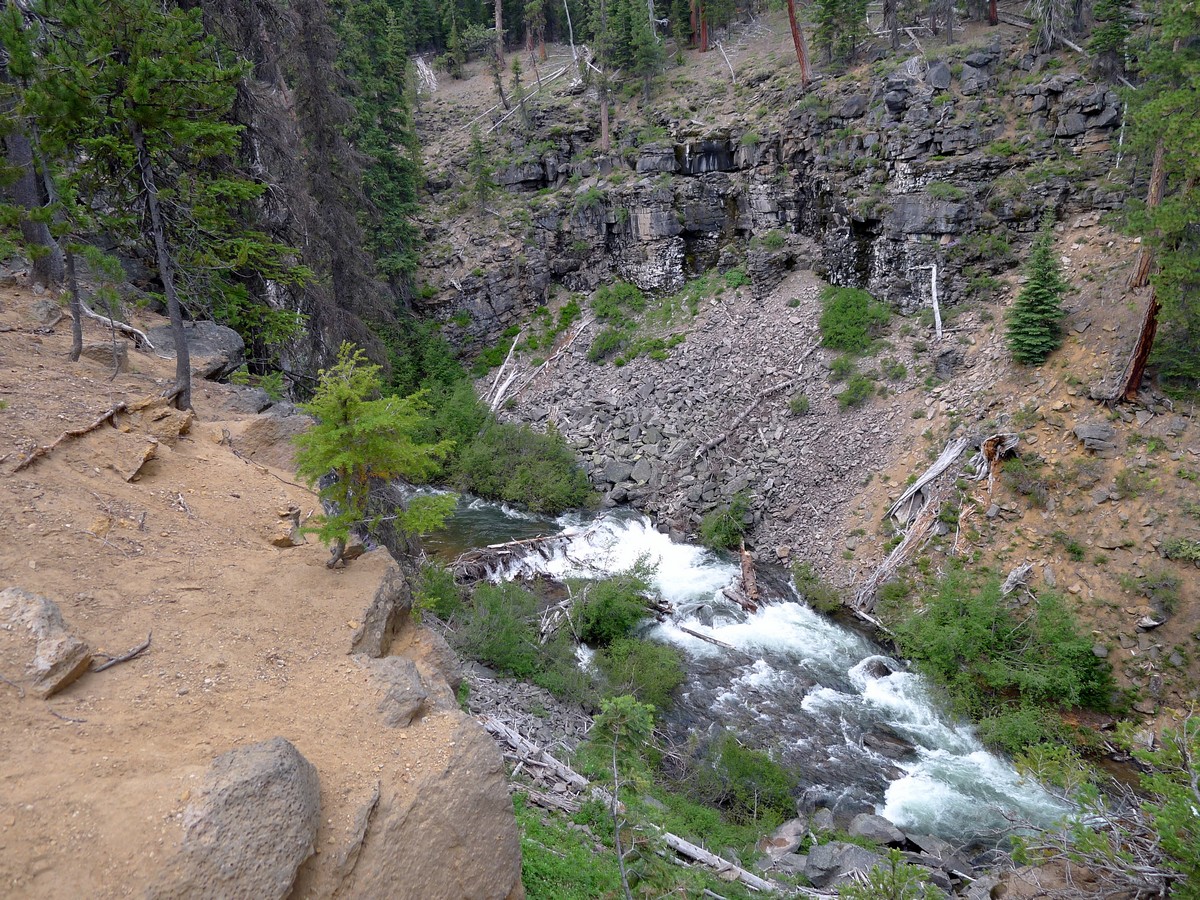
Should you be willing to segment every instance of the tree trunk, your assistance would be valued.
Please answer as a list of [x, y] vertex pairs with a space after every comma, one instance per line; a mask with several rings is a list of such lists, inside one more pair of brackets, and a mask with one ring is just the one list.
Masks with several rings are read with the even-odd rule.
[[494, 17], [496, 34], [496, 54], [502, 70], [504, 66], [503, 16], [502, 9], [502, 0], [495, 0], [494, 5]]
[[690, 0], [689, 6], [690, 8], [690, 21], [689, 46], [693, 48], [696, 44], [699, 27], [699, 0]]
[[74, 253], [68, 248], [64, 254], [64, 266], [69, 293], [72, 324], [72, 345], [69, 357], [70, 361], [74, 362], [79, 360], [82, 350], [82, 305], [77, 276], [74, 263]]
[[151, 227], [159, 271], [166, 296], [172, 336], [176, 352], [176, 394], [174, 402], [178, 409], [191, 409], [191, 379], [190, 356], [183, 321], [182, 310], [175, 284], [173, 263], [167, 245], [165, 228], [160, 211], [153, 163], [146, 147], [144, 135], [139, 125], [133, 124], [131, 130], [137, 156], [136, 165], [142, 185], [151, 222]]
[[[1160, 139], [1155, 148], [1146, 203], [1148, 209], [1156, 207], [1161, 203], [1164, 194], [1166, 177], [1164, 158], [1165, 149], [1164, 142]], [[1128, 281], [1128, 286], [1134, 289], [1144, 287], [1148, 284], [1150, 272], [1153, 264], [1153, 250], [1144, 243], [1139, 250], [1134, 269]]]
[[790, 27], [795, 50], [800, 68], [802, 89], [807, 89], [811, 81], [807, 50], [803, 35], [798, 25], [795, 7], [795, 0], [787, 0], [787, 7]]
[[611, 148], [609, 109], [608, 86], [607, 74], [602, 74], [598, 88], [600, 104], [601, 150], [607, 154]]
[[946, 29], [946, 44], [952, 44], [954, 39], [954, 25], [953, 21], [954, 11], [954, 0], [945, 0], [943, 9], [945, 17]]
[[[64, 277], [64, 264], [61, 251], [46, 222], [37, 220], [23, 213], [18, 220], [24, 243], [33, 250], [30, 254], [32, 283], [51, 288], [62, 284]], [[18, 176], [11, 186], [10, 191], [15, 204], [30, 212], [42, 208], [43, 204], [39, 191], [32, 149], [29, 138], [15, 130], [6, 136], [8, 164], [17, 171]]]
[[997, 4], [997, 0], [989, 0], [988, 11], [988, 22], [989, 26], [995, 26], [999, 24]]
[[701, 53], [705, 53], [709, 51], [709, 45], [708, 40], [709, 38], [708, 25], [704, 8], [703, 3], [698, 3], [699, 11], [700, 45], [699, 49]]
[[1147, 304], [1137, 342], [1127, 364], [1122, 384], [1117, 396], [1120, 400], [1131, 402], [1137, 399], [1141, 383], [1157, 331], [1158, 315], [1161, 307], [1152, 288]]

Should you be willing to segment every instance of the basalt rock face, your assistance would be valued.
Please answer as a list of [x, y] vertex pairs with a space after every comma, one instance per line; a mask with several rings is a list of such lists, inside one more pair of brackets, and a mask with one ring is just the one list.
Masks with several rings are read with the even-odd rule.
[[[864, 287], [906, 313], [928, 302], [929, 273], [918, 268], [939, 265], [939, 300], [948, 306], [972, 295], [986, 279], [1013, 264], [1008, 244], [1037, 229], [1043, 210], [1111, 209], [1123, 201], [1122, 188], [1080, 186], [1079, 169], [1100, 161], [1121, 121], [1117, 94], [1074, 75], [1055, 73], [1019, 87], [1009, 82], [1030, 64], [1016, 49], [998, 45], [933, 61], [915, 57], [865, 83], [782, 94], [775, 101], [787, 113], [773, 121], [702, 130], [691, 120], [668, 120], [661, 129], [669, 135], [638, 145], [633, 133], [607, 157], [584, 156], [596, 134], [581, 124], [552, 140], [530, 145], [495, 176], [502, 189], [531, 197], [522, 225], [478, 235], [467, 249], [430, 257], [427, 276], [443, 289], [429, 311], [446, 321], [448, 336], [468, 345], [490, 342], [546, 300], [553, 282], [584, 292], [613, 279], [629, 280], [645, 290], [670, 293], [705, 270], [745, 266], [759, 292], [771, 289], [789, 268], [815, 268], [834, 283]], [[1011, 137], [1012, 120], [1028, 116], [1025, 136]], [[460, 311], [469, 313], [469, 325], [449, 324]], [[1058, 163], [1063, 156], [1080, 162], [1074, 171]]]

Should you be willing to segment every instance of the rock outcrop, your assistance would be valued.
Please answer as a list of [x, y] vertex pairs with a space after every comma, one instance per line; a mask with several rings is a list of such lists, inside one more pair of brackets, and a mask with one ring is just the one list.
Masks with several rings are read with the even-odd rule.
[[3, 650], [0, 660], [6, 670], [12, 668], [10, 681], [29, 679], [32, 692], [41, 697], [48, 697], [64, 689], [88, 670], [92, 657], [89, 645], [69, 630], [58, 607], [53, 601], [17, 588], [8, 588], [0, 593], [0, 631], [7, 636], [0, 639]]
[[278, 738], [225, 753], [215, 759], [196, 797], [185, 810], [183, 844], [147, 892], [147, 900], [281, 900], [289, 894], [300, 865], [312, 854], [320, 819], [319, 784], [316, 770], [289, 741]]

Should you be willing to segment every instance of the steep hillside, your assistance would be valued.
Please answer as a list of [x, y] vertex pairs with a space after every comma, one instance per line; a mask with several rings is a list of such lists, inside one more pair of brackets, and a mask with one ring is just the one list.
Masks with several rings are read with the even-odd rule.
[[[171, 376], [173, 362], [119, 344], [125, 364], [114, 376], [108, 332], [89, 322], [85, 360], [66, 364], [69, 335], [36, 316], [59, 317], [47, 299], [9, 285], [0, 294], [0, 534], [0, 589], [17, 588], [55, 602], [69, 631], [90, 646], [95, 665], [150, 640], [143, 653], [101, 672], [88, 672], [45, 700], [35, 688], [25, 627], [9, 617], [0, 619], [0, 708], [4, 719], [0, 805], [0, 892], [15, 897], [187, 896], [188, 865], [198, 864], [196, 843], [232, 833], [269, 835], [304, 822], [301, 811], [276, 812], [277, 783], [269, 778], [251, 808], [237, 807], [215, 823], [204, 818], [205, 805], [224, 795], [205, 775], [214, 757], [281, 736], [316, 767], [320, 813], [276, 896], [520, 896], [519, 849], [501, 759], [486, 734], [459, 711], [453, 691], [462, 675], [443, 641], [407, 620], [408, 589], [385, 549], [369, 553], [344, 569], [327, 570], [325, 547], [294, 532], [292, 522], [311, 516], [317, 498], [291, 480], [289, 439], [304, 423], [286, 403], [255, 416], [269, 401], [259, 391], [197, 381], [195, 414], [174, 411], [156, 397]], [[233, 841], [219, 858], [237, 878], [273, 863]], [[56, 440], [114, 410], [90, 430]], [[54, 448], [30, 463], [40, 446]]]

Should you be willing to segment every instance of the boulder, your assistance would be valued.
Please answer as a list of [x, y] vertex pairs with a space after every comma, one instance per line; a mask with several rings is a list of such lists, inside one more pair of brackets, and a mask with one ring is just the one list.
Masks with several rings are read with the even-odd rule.
[[883, 856], [853, 844], [841, 842], [832, 842], [811, 848], [808, 854], [804, 873], [814, 887], [821, 888], [833, 886], [867, 875], [871, 869], [883, 861]]
[[81, 358], [98, 363], [110, 370], [121, 372], [128, 372], [128, 342], [122, 340], [115, 343], [111, 341], [90, 343], [83, 345], [81, 352]]
[[[243, 339], [233, 329], [207, 321], [185, 323], [184, 330], [189, 350], [193, 375], [212, 380], [219, 380], [228, 376], [245, 363], [245, 347]], [[175, 352], [175, 344], [170, 325], [149, 329], [147, 335], [158, 351], [172, 357]]]
[[633, 468], [630, 464], [616, 460], [611, 460], [605, 464], [602, 470], [601, 476], [604, 481], [614, 484], [618, 484], [628, 480], [632, 474]]
[[1113, 440], [1115, 436], [1115, 429], [1110, 423], [1084, 423], [1075, 426], [1073, 430], [1077, 438], [1082, 441], [1087, 449], [1097, 452], [1110, 451], [1116, 449]]
[[892, 822], [880, 816], [866, 813], [862, 813], [855, 816], [851, 821], [848, 832], [851, 836], [862, 837], [880, 844], [891, 845], [899, 845], [904, 843], [905, 839], [903, 834]]
[[377, 659], [359, 657], [360, 664], [367, 668], [380, 695], [377, 708], [387, 726], [392, 728], [406, 727], [422, 712], [429, 694], [425, 684], [413, 661], [405, 657], [390, 656]]
[[936, 60], [929, 63], [926, 75], [926, 80], [929, 86], [937, 91], [945, 91], [949, 89], [952, 79], [952, 74], [948, 65], [944, 61]]
[[1057, 138], [1073, 137], [1082, 134], [1087, 128], [1087, 123], [1084, 117], [1078, 113], [1068, 113], [1059, 119], [1054, 135]]
[[388, 653], [395, 636], [408, 620], [412, 607], [412, 590], [406, 573], [398, 565], [392, 564], [385, 573], [370, 605], [364, 615], [362, 622], [352, 637], [350, 653], [376, 658], [384, 656]]
[[278, 738], [229, 751], [214, 760], [196, 797], [184, 811], [184, 836], [180, 848], [147, 890], [147, 900], [202, 900], [224, 898], [281, 900], [290, 893], [298, 868], [313, 852], [319, 821], [319, 783], [316, 769], [286, 739]]
[[6, 636], [0, 646], [4, 650], [0, 660], [6, 664], [10, 659], [24, 669], [23, 674], [31, 679], [31, 691], [42, 698], [48, 697], [62, 690], [88, 670], [92, 657], [89, 645], [69, 630], [58, 607], [53, 601], [17, 588], [8, 588], [0, 593], [0, 629]]
[[756, 845], [757, 851], [773, 858], [777, 858], [787, 854], [792, 854], [799, 846], [808, 831], [808, 819], [797, 818], [789, 820], [778, 827], [771, 835], [761, 838]]
[[987, 87], [989, 79], [986, 71], [968, 64], [964, 64], [960, 76], [960, 88], [963, 94], [967, 96], [978, 93]]
[[427, 765], [421, 770], [428, 773], [415, 782], [383, 785], [353, 863], [335, 894], [347, 897], [384, 897], [414, 900], [515, 900], [524, 896], [521, 880], [521, 857], [503, 760], [490, 737], [479, 726], [458, 714], [461, 720], [437, 751], [438, 765]]
[[868, 101], [866, 96], [862, 94], [854, 94], [847, 98], [842, 104], [838, 111], [838, 115], [843, 118], [858, 118], [865, 114], [868, 107]]

